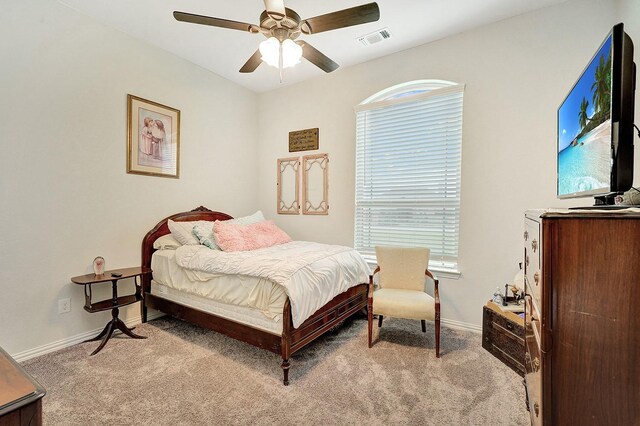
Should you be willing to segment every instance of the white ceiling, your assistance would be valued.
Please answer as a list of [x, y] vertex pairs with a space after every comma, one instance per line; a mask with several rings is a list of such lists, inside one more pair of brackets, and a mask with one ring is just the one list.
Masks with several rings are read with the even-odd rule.
[[[172, 17], [173, 10], [257, 24], [264, 7], [263, 0], [58, 0], [63, 4], [110, 26], [192, 62], [253, 91], [262, 92], [323, 75], [322, 71], [304, 59], [294, 68], [284, 70], [283, 80], [280, 84], [278, 69], [261, 64], [251, 75], [237, 72], [258, 47], [264, 36], [236, 30], [179, 22]], [[567, 0], [377, 0], [380, 10], [380, 21], [301, 37], [340, 65], [336, 73], [345, 67], [364, 62], [510, 17], [562, 2]], [[294, 10], [304, 19], [367, 3], [372, 0], [285, 0], [285, 5]], [[369, 46], [363, 46], [357, 42], [357, 38], [385, 27], [391, 32], [391, 38]]]

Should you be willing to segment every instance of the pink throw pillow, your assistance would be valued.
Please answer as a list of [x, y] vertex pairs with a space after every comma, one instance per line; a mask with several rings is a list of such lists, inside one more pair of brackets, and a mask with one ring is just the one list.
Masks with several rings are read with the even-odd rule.
[[224, 221], [215, 221], [213, 228], [214, 237], [218, 246], [224, 251], [245, 251], [268, 247], [293, 241], [290, 237], [270, 220], [247, 225], [228, 223]]

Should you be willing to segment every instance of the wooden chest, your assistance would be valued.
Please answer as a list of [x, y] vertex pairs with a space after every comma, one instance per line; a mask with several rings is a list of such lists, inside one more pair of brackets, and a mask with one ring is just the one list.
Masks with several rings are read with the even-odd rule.
[[483, 309], [483, 321], [482, 346], [521, 376], [524, 377], [525, 369], [524, 365], [525, 359], [524, 320], [511, 312], [502, 312], [499, 307], [492, 302], [488, 302]]

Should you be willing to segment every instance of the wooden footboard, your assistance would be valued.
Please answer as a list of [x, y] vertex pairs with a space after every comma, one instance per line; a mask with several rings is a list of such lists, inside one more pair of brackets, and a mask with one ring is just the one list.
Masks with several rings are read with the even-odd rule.
[[290, 355], [294, 353], [326, 332], [340, 325], [348, 318], [366, 306], [368, 298], [368, 284], [358, 284], [337, 296], [317, 311], [297, 328], [293, 328], [289, 300], [286, 301], [283, 317], [283, 328], [281, 354], [282, 358], [283, 380], [284, 385], [289, 385], [288, 375]]
[[290, 318], [290, 309], [285, 311], [285, 325], [288, 321], [290, 327], [286, 332], [290, 337], [290, 353], [294, 353], [310, 342], [331, 329], [345, 321], [347, 318], [356, 313], [366, 306], [367, 300], [367, 284], [359, 284], [334, 298], [301, 324], [299, 328], [293, 328]]
[[[143, 322], [147, 321], [147, 309], [152, 308], [186, 321], [215, 331], [236, 339], [281, 355], [282, 359], [283, 381], [285, 385], [289, 385], [288, 372], [290, 365], [289, 360], [291, 355], [326, 332], [338, 326], [349, 317], [367, 306], [368, 283], [359, 284], [338, 295], [317, 311], [297, 328], [293, 327], [290, 302], [286, 300], [283, 312], [283, 330], [280, 336], [233, 321], [217, 315], [204, 312], [151, 294], [151, 277], [147, 275], [142, 280], [144, 298], [142, 312]], [[184, 221], [206, 220], [210, 221], [231, 219], [232, 217], [224, 213], [210, 211], [202, 206], [192, 211], [175, 214], [159, 222], [144, 238], [142, 244], [142, 265], [150, 268], [154, 241], [161, 236], [169, 233], [167, 220]]]

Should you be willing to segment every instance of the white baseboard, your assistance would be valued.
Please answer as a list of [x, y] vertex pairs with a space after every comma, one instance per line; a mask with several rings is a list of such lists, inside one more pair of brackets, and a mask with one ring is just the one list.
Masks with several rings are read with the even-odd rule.
[[477, 333], [482, 333], [482, 327], [478, 325], [474, 324], [457, 321], [443, 318], [441, 318], [441, 323], [446, 326], [450, 328], [457, 329], [465, 331], [469, 331]]
[[[66, 338], [56, 341], [31, 349], [10, 355], [18, 362], [21, 362], [74, 345], [82, 342], [96, 336], [105, 327], [101, 327], [96, 329], [85, 332]], [[137, 316], [129, 319], [123, 322], [129, 327], [137, 325], [141, 323], [141, 316]], [[157, 311], [148, 313], [148, 320], [152, 320], [165, 315]]]

